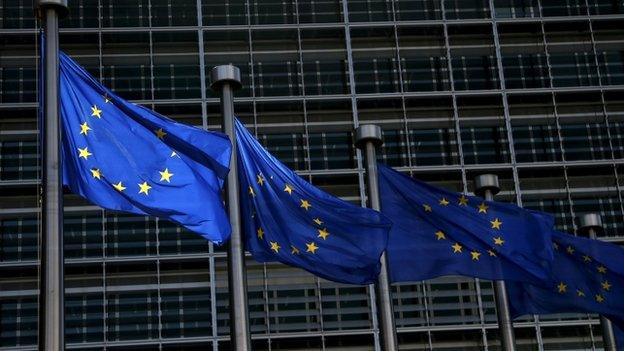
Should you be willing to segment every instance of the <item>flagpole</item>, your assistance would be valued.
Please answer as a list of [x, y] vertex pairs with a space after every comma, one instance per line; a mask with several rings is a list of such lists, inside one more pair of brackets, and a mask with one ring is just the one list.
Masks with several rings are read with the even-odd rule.
[[[378, 178], [376, 154], [376, 147], [383, 144], [381, 128], [377, 125], [360, 125], [355, 131], [355, 142], [356, 146], [365, 152], [365, 159], [368, 184], [368, 196], [370, 208], [379, 211], [381, 210], [378, 182]], [[381, 270], [379, 275], [377, 284], [375, 284], [379, 319], [384, 351], [394, 351], [398, 350], [394, 318], [392, 300], [387, 264], [387, 260], [385, 252], [381, 255]]]
[[[603, 230], [602, 221], [600, 215], [596, 213], [587, 213], [579, 216], [579, 224], [580, 222], [579, 232], [588, 234], [590, 239], [596, 240], [597, 231]], [[600, 315], [601, 324], [603, 333], [604, 351], [616, 351], [616, 345], [613, 327], [611, 321], [606, 318], [602, 315]]]
[[239, 191], [236, 136], [234, 126], [233, 91], [242, 88], [239, 68], [232, 65], [222, 65], [214, 67], [211, 71], [212, 90], [220, 94], [220, 99], [223, 122], [223, 130], [229, 137], [232, 143], [232, 153], [230, 161], [230, 170], [228, 174], [226, 185], [227, 203], [232, 230], [230, 241], [228, 247], [228, 269], [230, 325], [231, 350], [246, 351], [251, 350], [248, 316], [248, 308], [246, 274], [244, 264], [244, 249], [241, 231], [241, 220], [239, 202]]
[[37, 0], [35, 9], [38, 17], [44, 20], [45, 44], [44, 83], [39, 87], [45, 87], [43, 95], [40, 91], [39, 97], [44, 96], [44, 113], [41, 123], [42, 135], [43, 181], [42, 202], [42, 231], [40, 253], [39, 320], [39, 335], [38, 340], [39, 350], [48, 351], [63, 351], [65, 346], [64, 335], [63, 233], [63, 194], [60, 152], [61, 135], [59, 113], [59, 46], [58, 29], [59, 17], [67, 16], [67, 0]]
[[[507, 291], [505, 281], [498, 280], [494, 282], [494, 289], [498, 323], [501, 336], [501, 345], [503, 351], [515, 351], [515, 337], [513, 327], [513, 322], [511, 318]], [[494, 174], [485, 174], [475, 177], [475, 194], [482, 196], [488, 201], [494, 201], [494, 195], [500, 191], [498, 176]]]

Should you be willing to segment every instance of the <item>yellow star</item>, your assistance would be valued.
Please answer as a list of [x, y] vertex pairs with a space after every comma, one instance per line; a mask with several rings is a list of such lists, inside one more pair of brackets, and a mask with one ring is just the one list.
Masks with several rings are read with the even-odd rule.
[[605, 301], [604, 297], [600, 294], [596, 294], [595, 297], [595, 298], [598, 303], [601, 303]]
[[159, 130], [155, 130], [155, 132], [158, 138], [160, 139], [164, 139], [164, 136], [168, 134], [161, 128], [157, 129]]
[[462, 206], [467, 206], [468, 204], [468, 198], [464, 195], [462, 194], [458, 201], [458, 203], [460, 206], [464, 205]]
[[587, 295], [584, 292], [578, 289], [577, 290], [576, 292], [578, 297], [584, 297]]
[[127, 188], [125, 187], [124, 187], [121, 181], [119, 183], [115, 184], [113, 184], [113, 187], [117, 190], [121, 192], [125, 190]]
[[101, 115], [102, 111], [98, 109], [99, 108], [95, 105], [94, 104], [91, 108], [92, 113], [91, 116], [94, 116], [98, 118], [101, 118]]
[[567, 253], [572, 254], [576, 251], [575, 250], [573, 247], [569, 246], [566, 249]]
[[102, 175], [99, 169], [95, 168], [90, 170], [92, 174], [93, 178], [101, 179], [101, 175]]
[[271, 250], [272, 250], [276, 253], [278, 253], [280, 248], [282, 247], [276, 242], [270, 242], [271, 246]]
[[259, 239], [263, 239], [264, 233], [264, 232], [262, 228], [258, 228], [257, 231], [257, 236]]
[[609, 291], [612, 286], [613, 285], [609, 283], [609, 282], [605, 280], [605, 281], [601, 283], [602, 289], [606, 291]]
[[432, 212], [432, 210], [431, 206], [427, 204], [423, 204], [423, 205], [425, 212]]
[[490, 207], [488, 206], [483, 202], [484, 203], [481, 203], [478, 207], [478, 213], [482, 213], [487, 214], [487, 209]]
[[482, 254], [477, 251], [473, 251], [471, 252], [472, 260], [476, 260], [478, 261], [480, 256], [482, 256], [480, 255]]
[[320, 226], [323, 223], [320, 218], [315, 218], [313, 221], [318, 225]]
[[143, 183], [139, 183], [138, 185], [140, 188], [139, 194], [143, 193], [146, 195], [148, 195], [149, 189], [153, 188], [152, 187], [148, 185], [148, 184], [145, 180]]
[[495, 245], [503, 246], [501, 245], [503, 245], [505, 241], [499, 236], [500, 237], [495, 237], [493, 238]]
[[322, 229], [318, 229], [319, 234], [318, 237], [322, 237], [325, 241], [326, 239], [330, 234], [327, 230], [326, 228]]
[[111, 102], [110, 98], [106, 95], [103, 96], [105, 103], [109, 103]]
[[502, 221], [501, 221], [497, 218], [496, 217], [494, 221], [490, 221], [491, 225], [492, 225], [492, 229], [495, 229], [500, 230], [500, 228], [503, 223]]
[[558, 244], [555, 242], [553, 242], [553, 248], [556, 250], [560, 249], [559, 248], [559, 244]]
[[169, 183], [170, 183], [170, 179], [174, 174], [169, 172], [167, 167], [164, 171], [159, 171], [161, 177], [160, 181], [165, 181]]
[[87, 158], [93, 154], [88, 151], [88, 147], [83, 148], [85, 149], [78, 148], [79, 152], [79, 157], [82, 158], [87, 159], [89, 159]]
[[298, 248], [292, 245], [291, 246], [291, 254], [296, 255], [300, 254], [300, 252]]
[[605, 267], [601, 265], [602, 266], [597, 267], [597, 271], [602, 274], [605, 274], [607, 271], [606, 267]]
[[318, 248], [314, 242], [310, 243], [306, 243], [307, 248], [306, 252], [312, 252], [310, 253], [315, 254], [316, 250], [318, 250]]
[[439, 240], [446, 239], [445, 234], [443, 231], [436, 231], [435, 233], [437, 240]]
[[586, 255], [583, 256], [583, 261], [586, 262], [591, 262], [592, 260], [590, 256]]
[[292, 195], [293, 188], [290, 185], [286, 184], [284, 190], [282, 190], [289, 193], [289, 195]]
[[178, 157], [179, 159], [179, 155], [174, 151], [173, 150], [170, 156], [171, 157]]
[[462, 251], [462, 246], [458, 243], [454, 243], [456, 244], [452, 245], [453, 251], [455, 253], [461, 253]]
[[307, 200], [301, 200], [300, 199], [301, 203], [300, 207], [304, 208], [306, 210], [310, 210], [308, 209], [312, 206], [311, 205]]
[[449, 202], [446, 198], [442, 198], [439, 202], [439, 204], [443, 206], [447, 206], [449, 203]]
[[93, 130], [88, 126], [87, 122], [84, 122], [84, 123], [79, 126], [81, 126], [81, 130], [80, 134], [88, 135], [88, 131], [91, 130]]
[[558, 288], [558, 292], [562, 294], [566, 292], [567, 288], [567, 285], [562, 282], [561, 281], [557, 287]]
[[488, 252], [489, 256], [493, 257], [497, 257], [496, 253], [492, 250], [491, 249], [486, 251]]
[[265, 180], [261, 174], [258, 174], [257, 177], [257, 183], [261, 186], [263, 185]]
[[255, 194], [254, 189], [250, 186], [249, 185], [248, 191], [251, 196], [255, 196]]

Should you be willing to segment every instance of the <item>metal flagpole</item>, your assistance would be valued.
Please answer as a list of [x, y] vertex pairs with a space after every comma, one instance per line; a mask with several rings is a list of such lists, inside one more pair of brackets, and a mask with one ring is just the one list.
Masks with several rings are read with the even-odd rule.
[[[501, 345], [503, 351], [515, 351], [515, 339], [512, 320], [510, 314], [508, 297], [505, 282], [499, 280], [494, 282], [494, 289], [498, 323], [501, 336]], [[500, 191], [498, 176], [493, 174], [484, 174], [476, 177], [474, 181], [475, 183], [475, 194], [482, 196], [488, 201], [493, 201], [494, 195]]]
[[64, 337], [63, 231], [63, 195], [60, 152], [61, 135], [59, 113], [59, 46], [58, 29], [59, 17], [65, 17], [68, 12], [66, 0], [38, 0], [35, 8], [37, 15], [45, 21], [45, 44], [44, 83], [39, 87], [45, 87], [44, 98], [44, 113], [41, 123], [42, 132], [43, 181], [42, 204], [42, 235], [40, 253], [39, 331], [38, 341], [40, 350], [49, 351], [63, 351], [65, 346]]
[[[378, 179], [376, 155], [376, 147], [383, 145], [381, 128], [377, 125], [360, 125], [355, 131], [355, 142], [356, 146], [365, 152], [365, 158], [368, 187], [369, 207], [380, 212], [381, 208], [378, 184]], [[376, 292], [381, 335], [382, 334], [383, 350], [388, 351], [394, 351], [398, 350], [392, 302], [386, 256], [384, 251], [381, 257], [381, 269], [376, 286]]]
[[[596, 213], [590, 213], [579, 216], [579, 222], [580, 224], [579, 231], [584, 234], [588, 235], [590, 239], [596, 240], [596, 235], [598, 231], [603, 229], [602, 222], [600, 215]], [[604, 350], [607, 351], [616, 351], [616, 345], [614, 331], [611, 321], [601, 315], [600, 317], [603, 334]]]
[[211, 88], [221, 96], [221, 108], [223, 119], [223, 130], [229, 137], [232, 143], [232, 154], [230, 162], [230, 170], [226, 181], [227, 204], [232, 230], [228, 251], [228, 280], [229, 284], [231, 349], [241, 351], [247, 351], [251, 350], [248, 316], [248, 306], [246, 276], [244, 264], [244, 249], [241, 232], [241, 222], [239, 202], [239, 191], [236, 136], [234, 126], [233, 91], [242, 88], [239, 68], [232, 65], [215, 66], [211, 71]]

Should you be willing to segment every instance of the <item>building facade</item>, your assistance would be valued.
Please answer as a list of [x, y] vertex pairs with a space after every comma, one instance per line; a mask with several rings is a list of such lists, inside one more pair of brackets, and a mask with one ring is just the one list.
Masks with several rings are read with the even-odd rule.
[[[600, 212], [606, 227], [601, 239], [624, 240], [624, 215], [621, 179], [624, 173], [624, 2], [615, 0], [69, 0], [70, 17], [61, 22], [60, 47], [121, 96], [183, 122], [211, 129], [220, 129], [219, 104], [207, 78], [212, 66], [231, 63], [241, 68], [244, 88], [236, 94], [235, 111], [271, 152], [311, 182], [340, 197], [361, 205], [367, 200], [361, 156], [354, 147], [352, 131], [360, 122], [381, 124], [385, 141], [379, 159], [419, 178], [456, 191], [473, 192], [473, 176], [487, 172], [499, 175], [503, 189], [496, 199], [555, 214], [559, 230], [574, 232], [577, 213]], [[104, 211], [69, 193], [65, 194], [66, 339], [70, 350], [229, 350], [229, 329], [226, 251], [170, 223], [151, 218]], [[0, 350], [36, 350], [37, 334], [39, 182], [41, 174], [37, 151], [37, 28], [31, 0], [0, 0]], [[253, 345], [256, 350], [379, 350], [373, 288], [343, 285], [321, 280], [301, 270], [278, 264], [258, 264], [248, 257], [247, 271]], [[447, 277], [428, 281], [393, 285], [394, 305], [399, 343], [402, 350], [500, 350], [491, 282], [467, 278]], [[515, 328], [518, 350], [593, 350], [602, 348], [601, 329], [596, 315], [562, 314], [518, 319]]]

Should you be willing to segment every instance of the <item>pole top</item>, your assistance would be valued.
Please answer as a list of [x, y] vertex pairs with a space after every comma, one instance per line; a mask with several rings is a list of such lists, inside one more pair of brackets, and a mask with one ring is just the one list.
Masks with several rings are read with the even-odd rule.
[[500, 191], [498, 176], [494, 174], [482, 174], [474, 178], [475, 188], [475, 193], [480, 196], [484, 196], [485, 192], [488, 190], [490, 190], [494, 196], [496, 194]]
[[590, 229], [595, 229], [595, 230], [603, 228], [602, 223], [601, 216], [596, 213], [587, 213], [581, 215], [578, 217], [580, 226], [578, 227], [582, 232], [586, 232]]
[[237, 66], [231, 65], [221, 65], [213, 67], [210, 74], [211, 80], [211, 87], [214, 91], [218, 92], [222, 87], [224, 83], [229, 83], [233, 90], [237, 90], [242, 88], [240, 70]]
[[48, 8], [52, 8], [56, 9], [59, 18], [65, 18], [69, 13], [67, 4], [67, 0], [35, 0], [35, 11], [38, 17], [42, 18], [44, 14], [43, 12]]
[[372, 142], [375, 147], [380, 146], [383, 144], [381, 127], [379, 125], [369, 124], [364, 124], [355, 129], [355, 146], [363, 150], [368, 142]]

